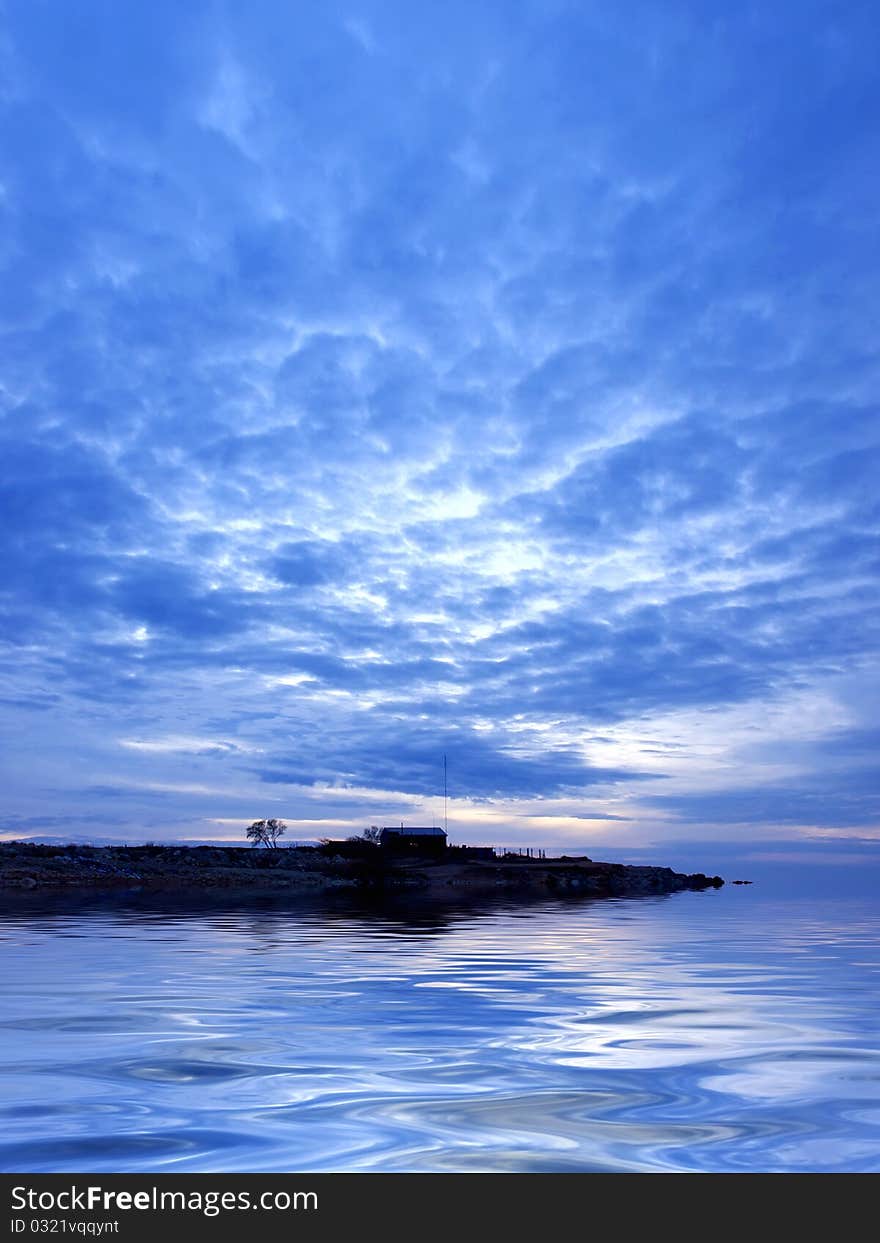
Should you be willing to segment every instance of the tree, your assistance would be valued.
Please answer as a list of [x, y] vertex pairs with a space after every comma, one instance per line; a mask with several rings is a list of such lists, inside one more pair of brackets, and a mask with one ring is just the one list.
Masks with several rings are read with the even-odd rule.
[[358, 841], [376, 845], [380, 843], [381, 830], [376, 826], [372, 826], [359, 834], [351, 836], [346, 840], [353, 841]]
[[255, 847], [262, 844], [268, 848], [277, 849], [277, 841], [286, 831], [286, 826], [283, 821], [273, 818], [255, 821], [247, 828], [247, 837]]

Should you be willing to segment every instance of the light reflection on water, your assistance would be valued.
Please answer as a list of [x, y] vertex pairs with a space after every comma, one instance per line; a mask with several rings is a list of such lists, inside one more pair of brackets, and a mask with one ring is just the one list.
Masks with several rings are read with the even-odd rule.
[[880, 1170], [880, 1056], [877, 1039], [880, 910], [861, 899], [785, 900], [730, 889], [665, 898], [434, 910], [330, 905], [177, 906], [113, 901], [86, 908], [22, 905], [0, 917], [4, 1002], [0, 1022], [0, 1168], [7, 1171], [541, 1170]]

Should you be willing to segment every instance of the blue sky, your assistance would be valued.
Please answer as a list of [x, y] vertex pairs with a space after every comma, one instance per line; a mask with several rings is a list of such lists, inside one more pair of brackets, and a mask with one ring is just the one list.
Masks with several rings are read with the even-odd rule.
[[0, 689], [4, 836], [90, 834], [137, 839], [238, 837], [255, 816], [282, 816], [301, 839], [442, 816], [442, 754], [449, 755], [450, 821], [457, 840], [628, 848], [788, 841], [868, 854], [880, 836], [878, 622], [880, 432], [877, 347], [880, 16], [874, 3], [566, 2], [143, 4], [3, 0], [0, 86], [0, 467], [3, 476]]

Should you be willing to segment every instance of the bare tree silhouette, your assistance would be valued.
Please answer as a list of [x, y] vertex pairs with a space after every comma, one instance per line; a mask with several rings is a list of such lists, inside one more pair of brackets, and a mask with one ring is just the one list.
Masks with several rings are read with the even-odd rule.
[[286, 826], [283, 821], [273, 818], [255, 821], [247, 828], [247, 837], [255, 847], [262, 844], [268, 848], [277, 849], [277, 841], [286, 831]]

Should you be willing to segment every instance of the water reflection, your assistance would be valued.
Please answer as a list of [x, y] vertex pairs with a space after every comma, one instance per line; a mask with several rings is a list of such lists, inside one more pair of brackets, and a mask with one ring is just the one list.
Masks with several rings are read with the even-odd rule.
[[297, 902], [271, 897], [254, 904], [128, 899], [15, 903], [0, 919], [4, 985], [0, 1165], [4, 1170], [724, 1170], [879, 1169], [880, 1065], [876, 1043], [878, 911], [861, 900], [786, 902], [734, 890], [639, 899], [431, 907], [412, 903]]

